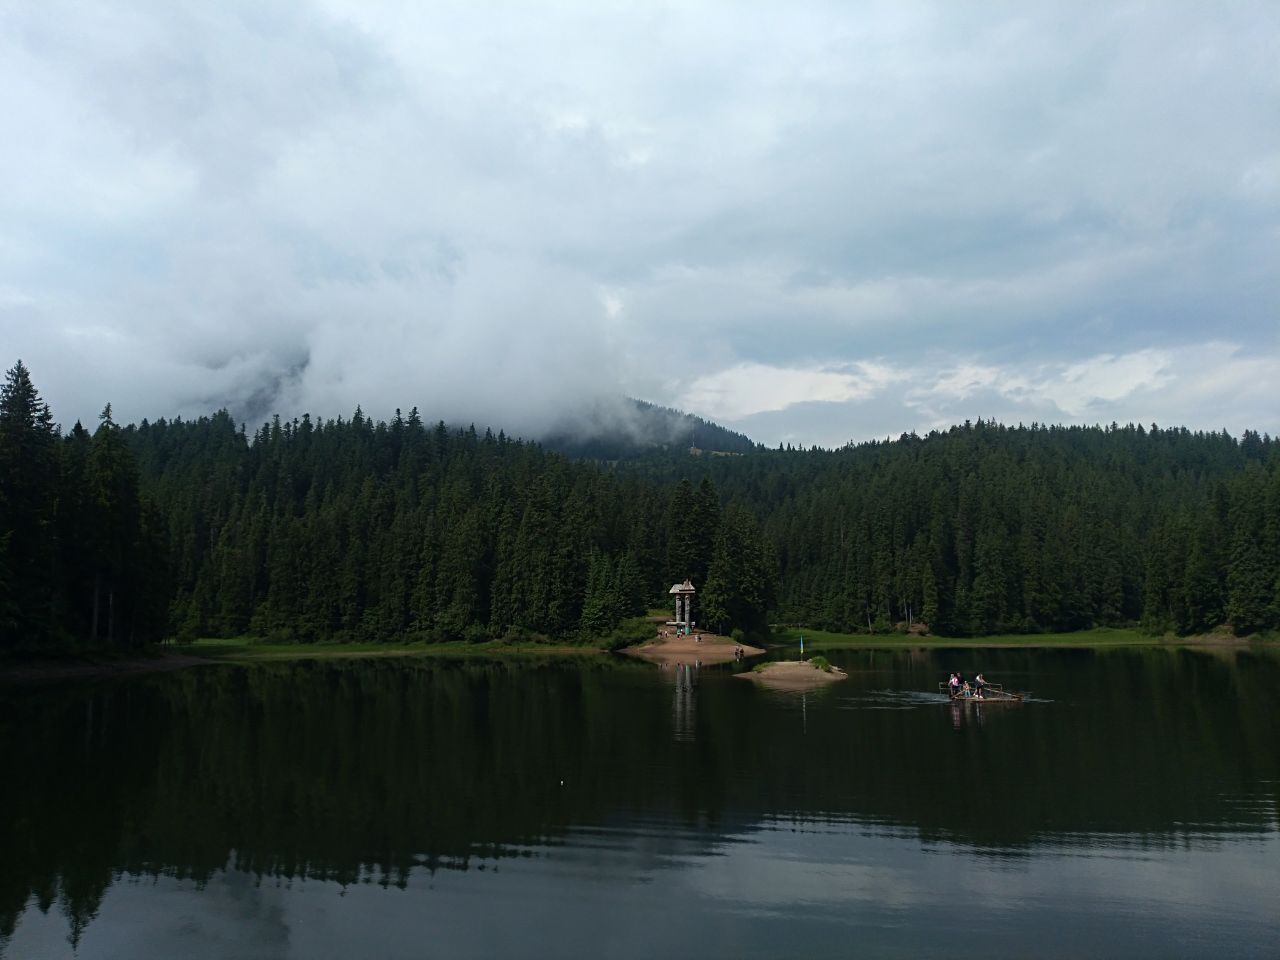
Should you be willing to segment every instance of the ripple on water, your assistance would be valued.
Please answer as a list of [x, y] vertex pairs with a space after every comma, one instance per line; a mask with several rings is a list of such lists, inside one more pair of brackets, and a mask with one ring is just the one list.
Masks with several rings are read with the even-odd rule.
[[913, 690], [886, 690], [866, 690], [854, 695], [840, 698], [839, 708], [849, 710], [909, 710], [926, 706], [931, 707], [948, 703], [948, 698], [944, 695]]

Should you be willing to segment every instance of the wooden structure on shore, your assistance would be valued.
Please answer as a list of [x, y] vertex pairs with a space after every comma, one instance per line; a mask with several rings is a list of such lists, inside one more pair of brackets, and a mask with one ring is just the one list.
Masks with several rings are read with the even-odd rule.
[[675, 616], [673, 620], [667, 622], [667, 626], [675, 627], [677, 633], [687, 633], [693, 630], [696, 624], [693, 618], [693, 599], [696, 591], [690, 580], [686, 578], [682, 583], [674, 584], [668, 593], [675, 597]]

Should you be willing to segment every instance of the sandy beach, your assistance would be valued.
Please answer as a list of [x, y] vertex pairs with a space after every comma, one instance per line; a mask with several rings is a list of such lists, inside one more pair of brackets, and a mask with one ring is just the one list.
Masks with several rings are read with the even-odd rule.
[[774, 689], [803, 691], [847, 679], [847, 674], [838, 668], [833, 667], [830, 672], [825, 671], [807, 661], [781, 661], [764, 664], [760, 669], [738, 674], [740, 678], [751, 680]]
[[744, 657], [756, 656], [765, 653], [763, 649], [743, 644], [737, 644], [730, 638], [705, 632], [689, 636], [659, 636], [641, 645], [625, 648], [624, 653], [663, 665], [674, 663], [692, 663], [696, 661], [706, 664], [733, 662], [735, 648], [741, 647]]

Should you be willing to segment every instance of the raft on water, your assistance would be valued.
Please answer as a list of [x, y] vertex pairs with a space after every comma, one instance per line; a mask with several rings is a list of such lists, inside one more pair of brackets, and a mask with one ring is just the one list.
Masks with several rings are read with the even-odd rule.
[[978, 695], [977, 691], [973, 691], [966, 697], [963, 692], [952, 695], [947, 682], [940, 682], [938, 686], [939, 692], [947, 696], [952, 702], [969, 703], [1003, 703], [1022, 702], [1028, 694], [1024, 692], [1007, 692], [998, 684], [986, 684], [982, 690], [982, 696]]

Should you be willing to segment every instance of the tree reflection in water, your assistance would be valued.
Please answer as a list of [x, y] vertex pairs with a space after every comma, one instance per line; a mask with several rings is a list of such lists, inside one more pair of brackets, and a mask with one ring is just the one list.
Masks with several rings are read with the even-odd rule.
[[[27, 904], [64, 911], [77, 938], [117, 877], [165, 876], [205, 883], [217, 872], [403, 885], [413, 871], [458, 870], [519, 855], [579, 828], [655, 817], [692, 824], [708, 849], [779, 820], [870, 823], [927, 844], [942, 840], [983, 850], [1029, 851], [1102, 835], [1147, 847], [1219, 842], [1232, 834], [1276, 831], [1280, 776], [1280, 658], [1262, 652], [1124, 651], [951, 651], [835, 655], [851, 680], [802, 699], [771, 696], [720, 671], [665, 670], [622, 658], [585, 662], [314, 661], [244, 667], [215, 666], [104, 684], [6, 691], [0, 699], [0, 744], [7, 769], [0, 795], [0, 936], [9, 936]], [[1046, 701], [989, 710], [913, 696], [898, 709], [872, 709], [862, 697], [872, 691], [929, 691], [955, 666], [1009, 679]]]

